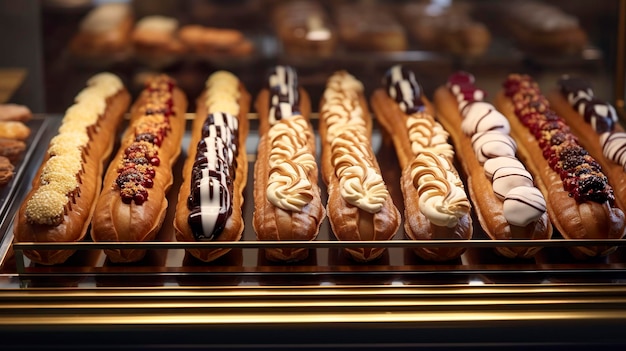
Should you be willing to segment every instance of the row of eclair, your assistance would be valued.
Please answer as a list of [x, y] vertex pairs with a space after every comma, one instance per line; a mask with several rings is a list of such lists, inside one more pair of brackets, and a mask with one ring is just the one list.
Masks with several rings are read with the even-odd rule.
[[[567, 239], [616, 239], [625, 236], [624, 206], [626, 202], [626, 136], [612, 107], [594, 97], [590, 86], [579, 79], [563, 77], [560, 91], [546, 98], [529, 76], [509, 75], [492, 106], [469, 72], [456, 72], [435, 92], [433, 104], [424, 95], [414, 73], [398, 65], [390, 68], [383, 78], [384, 86], [374, 91], [368, 104], [361, 81], [344, 71], [338, 71], [329, 78], [319, 106], [319, 134], [321, 138], [321, 159], [316, 159], [315, 133], [310, 122], [311, 102], [292, 66], [277, 66], [269, 71], [266, 85], [253, 102], [259, 117], [259, 140], [253, 180], [254, 214], [251, 222], [260, 241], [308, 241], [316, 239], [325, 216], [338, 240], [360, 241], [391, 240], [396, 234], [403, 219], [392, 199], [371, 144], [372, 120], [369, 107], [393, 142], [402, 171], [400, 186], [404, 201], [404, 232], [412, 240], [457, 239], [467, 240], [473, 237], [473, 217], [491, 239], [550, 239], [554, 227]], [[166, 194], [173, 183], [173, 165], [179, 155], [185, 127], [186, 97], [171, 78], [163, 75], [150, 80], [130, 111], [130, 124], [122, 136], [120, 149], [105, 170], [117, 128], [131, 101], [119, 78], [104, 72], [92, 78], [65, 115], [57, 136], [51, 140], [46, 156], [17, 215], [14, 228], [15, 242], [67, 242], [83, 240], [91, 224], [91, 240], [129, 242], [154, 240], [163, 223], [168, 205]], [[178, 241], [240, 241], [244, 228], [242, 208], [248, 173], [246, 142], [251, 98], [242, 82], [230, 72], [218, 71], [208, 78], [204, 92], [199, 96], [175, 212], [174, 227]], [[439, 261], [458, 258], [465, 250], [461, 247], [415, 247], [414, 252], [424, 259]], [[64, 262], [74, 251], [68, 250], [29, 250], [24, 253], [33, 261], [47, 265]], [[265, 250], [266, 258], [275, 261], [297, 261], [308, 257], [308, 248], [279, 247]], [[105, 252], [113, 262], [131, 262], [143, 258], [145, 249], [112, 249]], [[349, 248], [345, 249], [356, 261], [371, 261], [384, 253], [384, 248]], [[202, 261], [212, 261], [229, 252], [229, 248], [192, 249], [188, 252]], [[529, 258], [541, 247], [504, 247], [496, 249], [503, 256]], [[614, 246], [580, 246], [572, 249], [576, 256], [608, 255]], [[323, 205], [318, 179], [318, 173], [328, 188], [328, 203]]]

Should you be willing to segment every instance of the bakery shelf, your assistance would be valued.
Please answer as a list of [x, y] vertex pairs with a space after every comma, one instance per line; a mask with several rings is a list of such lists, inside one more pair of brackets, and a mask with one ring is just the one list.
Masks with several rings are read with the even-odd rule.
[[[305, 286], [399, 285], [408, 286], [428, 284], [445, 285], [498, 285], [514, 282], [534, 285], [571, 284], [578, 282], [590, 282], [621, 285], [626, 282], [626, 240], [565, 240], [555, 233], [553, 240], [541, 241], [524, 240], [494, 241], [487, 238], [475, 221], [474, 239], [468, 241], [450, 240], [420, 242], [405, 239], [402, 226], [391, 241], [359, 242], [337, 241], [331, 232], [327, 218], [322, 224], [318, 238], [311, 242], [259, 242], [252, 228], [252, 173], [258, 139], [256, 114], [250, 114], [251, 130], [247, 142], [250, 164], [243, 211], [246, 225], [242, 241], [181, 243], [175, 241], [172, 224], [175, 206], [170, 205], [163, 227], [154, 242], [142, 243], [93, 243], [89, 239], [76, 243], [12, 243], [12, 220], [45, 152], [49, 139], [54, 136], [60, 122], [59, 115], [38, 115], [33, 119], [34, 134], [39, 136], [39, 141], [30, 144], [21, 181], [14, 185], [14, 193], [0, 227], [0, 232], [4, 233], [0, 248], [0, 288], [5, 287], [77, 287], [83, 289], [99, 287], [146, 286], [228, 286], [237, 288], [255, 286], [275, 287], [300, 285]], [[399, 183], [400, 169], [391, 144], [376, 127], [371, 139], [386, 182], [389, 186], [396, 205], [403, 211]], [[24, 250], [35, 249], [59, 248], [78, 250], [65, 264], [51, 266], [35, 265], [22, 255]], [[444, 246], [465, 247], [466, 251], [459, 259], [446, 262], [427, 262], [415, 255], [411, 249], [420, 246]], [[265, 247], [309, 247], [310, 257], [302, 262], [281, 264], [267, 261], [262, 253]], [[145, 259], [133, 264], [118, 264], [108, 261], [102, 250], [107, 248], [140, 248], [148, 250]], [[366, 264], [355, 262], [342, 251], [344, 247], [386, 247], [386, 251], [380, 259]], [[573, 257], [567, 249], [576, 246], [602, 245], [607, 244], [618, 248], [609, 256], [580, 260]], [[501, 246], [543, 246], [542, 250], [532, 259], [508, 259], [497, 255], [492, 248]], [[231, 253], [211, 263], [200, 262], [184, 252], [184, 248], [232, 247]], [[189, 139], [189, 131], [183, 140], [183, 153], [174, 167], [175, 181], [168, 196], [171, 205], [177, 200], [181, 179], [180, 175]], [[313, 126], [317, 125], [317, 114], [312, 115]], [[321, 184], [323, 201], [325, 201], [325, 185]], [[195, 115], [187, 114], [189, 120]]]

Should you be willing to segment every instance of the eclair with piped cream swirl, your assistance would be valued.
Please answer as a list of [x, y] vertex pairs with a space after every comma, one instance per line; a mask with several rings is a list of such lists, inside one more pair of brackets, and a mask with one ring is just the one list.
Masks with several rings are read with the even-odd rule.
[[[400, 214], [394, 204], [383, 178], [371, 144], [371, 135], [372, 121], [363, 90], [362, 83], [346, 71], [337, 71], [329, 77], [320, 104], [319, 130], [322, 147], [322, 174], [328, 190], [327, 212], [334, 235], [340, 240], [360, 241], [373, 240], [389, 240], [395, 235], [400, 225]], [[346, 250], [355, 260], [364, 262], [374, 260], [384, 253], [384, 248], [347, 248]]]
[[[483, 230], [492, 240], [515, 239], [546, 239], [551, 237], [552, 229], [546, 210], [546, 202], [541, 192], [535, 187], [534, 179], [522, 162], [517, 159], [517, 144], [510, 134], [511, 127], [508, 120], [491, 104], [485, 101], [486, 94], [476, 86], [474, 76], [466, 72], [457, 72], [450, 76], [446, 84], [436, 90], [434, 100], [438, 113], [437, 118], [449, 131], [463, 169], [467, 177], [467, 184], [475, 213]], [[500, 247], [495, 250], [505, 256], [527, 258], [532, 256], [541, 248], [537, 247]]]
[[[259, 117], [259, 133], [260, 137], [254, 171], [254, 201], [253, 226], [259, 240], [268, 241], [313, 241], [318, 235], [321, 223], [326, 213], [321, 200], [320, 189], [318, 185], [318, 169], [315, 157], [315, 138], [308, 118], [311, 108], [309, 97], [305, 90], [299, 87], [296, 70], [289, 66], [277, 66], [270, 69], [267, 78], [267, 86], [260, 91], [255, 101], [255, 107]], [[307, 258], [310, 250], [303, 248], [271, 248], [265, 250], [265, 257], [272, 261], [298, 261]]]
[[[397, 64], [390, 68], [383, 79], [385, 89], [376, 89], [371, 98], [371, 104], [377, 119], [385, 130], [391, 137], [402, 169], [401, 186], [404, 199], [405, 215], [404, 229], [408, 237], [415, 240], [450, 239], [471, 239], [473, 230], [470, 212], [470, 203], [459, 175], [453, 165], [454, 151], [452, 145], [447, 142], [449, 134], [440, 123], [435, 120], [433, 107], [422, 93], [414, 73]], [[466, 250], [460, 246], [448, 248], [414, 248], [417, 255], [428, 260], [443, 261], [457, 258]]]

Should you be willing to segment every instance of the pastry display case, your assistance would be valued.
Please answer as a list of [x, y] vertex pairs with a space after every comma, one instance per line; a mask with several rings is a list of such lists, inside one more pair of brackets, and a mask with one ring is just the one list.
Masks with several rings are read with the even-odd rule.
[[[252, 219], [257, 209], [254, 182], [265, 117], [254, 100], [266, 87], [268, 70], [277, 65], [289, 65], [298, 72], [299, 83], [311, 103], [310, 122], [314, 132], [317, 164], [322, 163], [322, 102], [327, 81], [335, 71], [346, 70], [361, 81], [366, 101], [384, 85], [383, 78], [392, 65], [400, 65], [414, 72], [424, 97], [434, 102], [435, 91], [456, 71], [471, 72], [492, 103], [510, 73], [530, 74], [544, 91], [552, 91], [563, 74], [580, 76], [594, 84], [594, 95], [612, 103], [624, 127], [626, 1], [616, 0], [594, 4], [584, 1], [396, 1], [156, 1], [39, 1], [33, 16], [39, 17], [42, 31], [43, 92], [46, 108], [24, 123], [30, 130], [23, 153], [13, 161], [13, 176], [0, 190], [0, 331], [8, 348], [83, 347], [179, 348], [183, 347], [345, 349], [369, 347], [386, 349], [535, 347], [542, 349], [602, 347], [620, 349], [626, 345], [622, 330], [626, 317], [626, 239], [589, 237], [573, 239], [555, 229], [550, 239], [491, 239], [472, 210], [472, 239], [413, 240], [404, 232], [407, 218], [401, 180], [404, 175], [393, 138], [369, 108], [373, 121], [369, 142], [392, 201], [399, 211], [401, 222], [390, 240], [337, 240], [328, 217], [322, 221], [315, 240], [259, 241]], [[135, 101], [148, 80], [162, 72], [173, 78], [188, 100], [180, 155], [172, 165], [172, 179], [162, 226], [149, 241], [95, 241], [90, 234], [93, 223], [83, 240], [54, 242], [18, 240], [14, 237], [21, 207], [39, 176], [39, 167], [49, 155], [48, 145], [58, 133], [74, 100], [91, 76], [108, 71], [119, 77]], [[234, 74], [252, 97], [245, 117], [250, 126], [245, 143], [247, 172], [242, 204], [243, 231], [241, 240], [177, 241], [175, 219], [186, 159], [194, 154], [192, 130], [208, 76], [223, 69]], [[29, 251], [76, 251], [61, 264], [34, 263]], [[293, 262], [268, 261], [268, 249], [305, 249], [307, 257]], [[110, 250], [146, 250], [145, 257], [130, 263], [115, 262], [105, 254]], [[188, 250], [228, 248], [229, 252], [210, 262], [199, 261]], [[446, 260], [433, 260], [415, 253], [420, 250], [436, 252], [447, 247], [463, 253]], [[348, 253], [360, 248], [382, 249], [381, 256], [361, 263]], [[497, 248], [539, 248], [533, 256], [508, 258]], [[112, 144], [113, 156], [121, 146], [123, 130], [135, 120], [128, 111]], [[612, 247], [601, 256], [579, 257], [580, 248]], [[327, 204], [330, 189], [319, 175], [321, 202]], [[454, 164], [466, 189], [468, 176], [457, 158]]]

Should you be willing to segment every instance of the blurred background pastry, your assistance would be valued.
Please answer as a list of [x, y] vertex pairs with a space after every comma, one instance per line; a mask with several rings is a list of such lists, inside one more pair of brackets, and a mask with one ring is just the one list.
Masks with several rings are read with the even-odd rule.
[[408, 44], [404, 29], [390, 9], [384, 3], [368, 2], [358, 2], [356, 3], [341, 3], [334, 8], [334, 16], [342, 44], [349, 50], [390, 52], [395, 51], [403, 51], [408, 48]]
[[289, 55], [309, 55], [327, 57], [331, 55], [335, 52], [337, 41], [337, 34], [330, 21], [327, 11], [320, 3], [312, 1], [291, 1], [281, 3], [274, 8], [272, 15], [273, 22], [278, 39], [285, 53]]
[[445, 1], [434, 1], [427, 3], [407, 3], [399, 8], [400, 13], [407, 30], [418, 45], [418, 49], [448, 52], [456, 55], [474, 57], [483, 55], [491, 43], [491, 34], [488, 27], [472, 18], [470, 3], [454, 3], [450, 0]]

